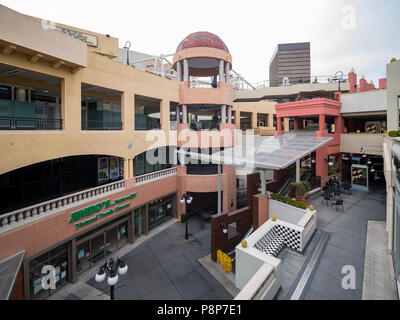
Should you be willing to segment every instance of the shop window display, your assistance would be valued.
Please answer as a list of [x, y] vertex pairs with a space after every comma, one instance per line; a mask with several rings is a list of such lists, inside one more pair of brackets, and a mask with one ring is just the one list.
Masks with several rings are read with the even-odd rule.
[[[68, 254], [67, 245], [65, 244], [43, 255], [36, 258], [31, 261], [29, 266], [30, 270], [29, 274], [30, 280], [30, 297], [35, 300], [40, 299], [45, 299], [51, 295], [60, 288], [68, 282]], [[42, 284], [42, 279], [48, 274], [42, 274], [42, 268], [47, 265], [52, 265], [55, 269], [55, 279], [56, 290], [44, 290]]]

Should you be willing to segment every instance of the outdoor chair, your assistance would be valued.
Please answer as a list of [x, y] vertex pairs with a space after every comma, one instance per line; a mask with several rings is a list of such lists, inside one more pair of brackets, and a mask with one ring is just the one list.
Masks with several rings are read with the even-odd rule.
[[326, 193], [322, 200], [321, 205], [325, 202], [323, 201], [326, 201], [326, 205], [329, 206], [329, 202], [333, 203], [332, 202], [332, 196], [330, 194]]
[[342, 207], [342, 211], [344, 212], [344, 208], [343, 201], [341, 198], [340, 200], [336, 200], [333, 204], [332, 202], [332, 208], [334, 204], [335, 205], [335, 209], [337, 212], [338, 207]]

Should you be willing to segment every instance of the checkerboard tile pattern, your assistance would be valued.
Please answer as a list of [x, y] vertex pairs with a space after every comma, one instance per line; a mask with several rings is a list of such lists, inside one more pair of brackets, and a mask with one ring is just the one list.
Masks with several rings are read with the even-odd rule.
[[278, 256], [281, 250], [286, 246], [294, 250], [300, 251], [300, 232], [284, 226], [277, 224], [265, 235], [254, 245], [259, 250], [269, 255]]

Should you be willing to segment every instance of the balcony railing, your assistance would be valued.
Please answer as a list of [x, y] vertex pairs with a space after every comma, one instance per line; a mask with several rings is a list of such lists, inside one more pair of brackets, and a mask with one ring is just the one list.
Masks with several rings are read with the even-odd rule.
[[0, 234], [20, 226], [67, 209], [79, 205], [80, 202], [84, 201], [86, 202], [91, 200], [91, 199], [110, 192], [114, 193], [122, 191], [126, 183], [122, 180], [117, 182], [86, 190], [58, 198], [28, 207], [17, 210], [1, 215], [0, 216]]
[[82, 121], [82, 130], [115, 130], [117, 131], [122, 129], [123, 122], [108, 122], [93, 120], [89, 120], [85, 121]]
[[172, 168], [163, 170], [135, 177], [135, 185], [137, 186], [152, 182], [158, 180], [171, 176], [173, 176], [177, 174], [177, 168], [176, 167]]
[[48, 119], [34, 118], [14, 117], [0, 116], [0, 130], [62, 130], [62, 126], [63, 120], [61, 119]]

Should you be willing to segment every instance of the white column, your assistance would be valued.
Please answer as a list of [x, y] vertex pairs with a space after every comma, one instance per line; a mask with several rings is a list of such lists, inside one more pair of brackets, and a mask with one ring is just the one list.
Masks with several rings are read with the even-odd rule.
[[176, 121], [178, 125], [180, 122], [180, 108], [178, 104], [176, 107]]
[[228, 106], [227, 109], [227, 123], [230, 124], [232, 123], [232, 106]]
[[222, 105], [221, 108], [221, 121], [222, 123], [226, 123], [226, 105]]
[[218, 215], [222, 214], [222, 203], [221, 194], [222, 196], [221, 187], [222, 184], [221, 179], [221, 166], [222, 165], [218, 164]]
[[225, 82], [228, 83], [229, 83], [230, 77], [229, 78], [230, 72], [230, 66], [229, 62], [226, 62], [225, 65]]
[[219, 69], [219, 82], [225, 82], [224, 75], [224, 60], [220, 60]]
[[261, 194], [264, 195], [266, 194], [266, 172], [267, 171], [263, 170], [260, 172], [261, 188]]
[[180, 82], [182, 81], [182, 66], [180, 61], [178, 61], [177, 64], [177, 81]]
[[188, 123], [187, 114], [187, 105], [182, 105], [182, 112], [183, 116], [182, 123], [186, 123], [184, 124]]
[[184, 59], [184, 81], [189, 81], [189, 64], [188, 59]]
[[300, 160], [299, 158], [296, 162], [296, 183], [299, 183], [300, 181]]

